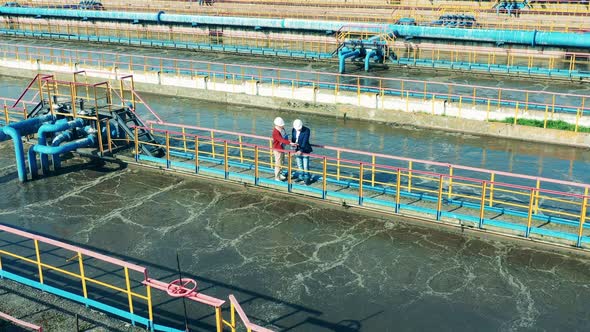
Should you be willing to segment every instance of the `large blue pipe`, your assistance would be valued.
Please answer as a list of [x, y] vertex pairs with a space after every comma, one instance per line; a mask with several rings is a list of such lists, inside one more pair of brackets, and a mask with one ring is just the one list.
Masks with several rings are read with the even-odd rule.
[[43, 116], [25, 120], [2, 127], [2, 131], [5, 136], [10, 137], [13, 141], [19, 181], [24, 182], [26, 181], [26, 168], [23, 144], [22, 141], [22, 136], [33, 134], [44, 122], [56, 120], [54, 116], [49, 114]]
[[369, 50], [366, 55], [365, 58], [365, 71], [369, 71], [369, 67], [370, 59], [378, 54], [376, 50]]
[[348, 58], [352, 57], [356, 57], [360, 56], [361, 51], [357, 49], [357, 50], [341, 53], [339, 55], [339, 73], [344, 73], [345, 71], [345, 60]]
[[28, 152], [29, 166], [32, 177], [37, 176], [38, 170], [36, 158], [36, 153], [49, 155], [53, 155], [53, 156], [73, 151], [79, 148], [92, 146], [96, 144], [96, 135], [92, 134], [88, 136], [88, 137], [68, 143], [63, 145], [57, 146], [47, 146], [38, 144], [31, 147]]
[[[37, 132], [38, 144], [45, 146], [46, 144], [46, 134], [51, 133], [62, 131], [84, 126], [84, 119], [78, 118], [68, 122], [66, 119], [59, 120], [53, 124], [45, 124], [40, 127]], [[49, 171], [49, 162], [47, 154], [41, 154], [41, 165], [43, 174], [47, 174]]]
[[10, 137], [6, 136], [2, 130], [0, 130], [0, 142], [4, 141]]
[[18, 15], [38, 17], [50, 17], [105, 20], [118, 21], [163, 23], [176, 24], [196, 24], [245, 27], [252, 27], [316, 31], [337, 31], [344, 27], [348, 31], [372, 31], [376, 34], [395, 31], [396, 35], [400, 37], [406, 37], [427, 38], [447, 40], [457, 40], [514, 44], [585, 48], [590, 48], [590, 33], [541, 32], [533, 31], [481, 29], [471, 29], [383, 24], [358, 24], [342, 21], [321, 21], [298, 19], [272, 19], [174, 14], [130, 12], [104, 11], [96, 11], [23, 7], [2, 7], [0, 9], [0, 14], [9, 15]]

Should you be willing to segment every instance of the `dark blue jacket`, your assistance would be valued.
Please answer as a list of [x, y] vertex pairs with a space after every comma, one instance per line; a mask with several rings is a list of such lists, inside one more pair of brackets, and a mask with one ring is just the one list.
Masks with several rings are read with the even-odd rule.
[[298, 144], [296, 151], [300, 151], [304, 153], [310, 153], [313, 151], [310, 142], [309, 143], [310, 137], [310, 129], [304, 126], [303, 126], [299, 137], [296, 142], [297, 132], [293, 127], [292, 132], [291, 141]]

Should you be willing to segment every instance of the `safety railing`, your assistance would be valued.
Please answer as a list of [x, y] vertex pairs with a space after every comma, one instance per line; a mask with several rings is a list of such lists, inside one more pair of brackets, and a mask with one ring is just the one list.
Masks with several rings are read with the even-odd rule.
[[270, 34], [255, 31], [246, 32], [229, 29], [219, 30], [177, 28], [171, 29], [161, 26], [139, 27], [135, 26], [123, 27], [109, 27], [96, 25], [62, 24], [57, 25], [46, 22], [21, 20], [16, 23], [0, 22], [0, 29], [5, 29], [5, 33], [14, 34], [24, 33], [33, 34], [44, 34], [49, 37], [100, 41], [105, 42], [118, 42], [122, 39], [126, 39], [130, 43], [149, 46], [185, 47], [213, 50], [223, 50], [243, 53], [281, 51], [305, 52], [313, 53], [307, 56], [322, 56], [327, 59], [335, 49], [337, 44], [333, 37], [311, 37], [276, 33]]
[[15, 325], [23, 328], [29, 330], [33, 331], [42, 332], [44, 329], [40, 326], [30, 323], [24, 321], [11, 316], [5, 313], [1, 312], [0, 313], [0, 319], [3, 320], [10, 322]]
[[[382, 78], [360, 75], [351, 75], [258, 66], [242, 65], [203, 61], [115, 53], [4, 44], [0, 44], [0, 56], [6, 59], [14, 59], [26, 61], [41, 61], [54, 64], [90, 66], [94, 68], [111, 70], [115, 69], [137, 73], [154, 73], [181, 76], [189, 78], [204, 77], [215, 87], [216, 82], [237, 84], [245, 81], [269, 84], [272, 89], [289, 88], [293, 90], [300, 87], [314, 87], [333, 92], [336, 96], [345, 91], [355, 93], [360, 101], [361, 94], [367, 93], [403, 97], [407, 102], [412, 97], [432, 102], [432, 113], [436, 100], [446, 100], [458, 104], [459, 113], [470, 111], [474, 105], [484, 105], [486, 114], [486, 120], [490, 119], [489, 114], [493, 111], [506, 108], [513, 109], [515, 122], [523, 111], [537, 111], [544, 112], [544, 126], [558, 111], [576, 115], [576, 122], [589, 114], [590, 106], [587, 101], [588, 96], [581, 94], [549, 92], [474, 85], [391, 78]], [[563, 53], [562, 56], [571, 58], [572, 64], [576, 65], [577, 59], [587, 59], [589, 54]], [[510, 62], [517, 61], [516, 55], [506, 55]], [[429, 52], [419, 50], [415, 53], [424, 56]], [[471, 59], [480, 57], [474, 54]], [[515, 63], [512, 68], [519, 67]], [[554, 60], [554, 65], [560, 64]]]
[[[152, 289], [160, 290], [172, 298], [183, 298], [214, 308], [214, 327], [217, 332], [223, 331], [224, 321], [222, 315], [223, 300], [203, 294], [196, 289], [196, 281], [185, 278], [166, 283], [150, 278], [146, 268], [115, 258], [18, 229], [0, 224], [0, 278], [6, 278], [89, 306], [143, 326], [152, 331], [182, 332], [177, 329], [155, 323], [155, 305]], [[232, 295], [229, 300], [233, 300], [231, 310], [232, 320], [235, 324], [235, 309], [243, 317], [247, 318]], [[36, 328], [41, 331], [40, 327], [18, 321], [7, 315], [0, 314], [0, 319], [4, 318], [28, 328]], [[245, 320], [247, 330], [266, 332], [271, 331]], [[236, 325], [232, 324], [232, 331], [236, 332]], [[195, 287], [188, 287], [191, 282]]]
[[[436, 220], [469, 222], [475, 228], [492, 229], [524, 236], [544, 237], [580, 246], [589, 240], [585, 225], [589, 185], [538, 177], [366, 152], [327, 146], [316, 146], [317, 153], [306, 155], [310, 160], [311, 187], [295, 181], [303, 172], [294, 166], [297, 155], [292, 151], [285, 151], [287, 182], [275, 182], [273, 169], [275, 165], [268, 137], [166, 123], [149, 122], [150, 127], [136, 129], [150, 130], [157, 139], [155, 143], [143, 142], [135, 135], [135, 157], [138, 162], [144, 160], [165, 164], [167, 168], [172, 168], [221, 177], [262, 186], [278, 186], [290, 192], [297, 192], [325, 199], [342, 199], [363, 206], [374, 207], [397, 213], [416, 213], [429, 216]], [[162, 158], [148, 157], [140, 153], [139, 144], [149, 144], [163, 148], [168, 153]]]
[[[147, 269], [143, 267], [74, 246], [6, 226], [0, 224], [0, 235], [5, 234], [2, 238], [3, 247], [0, 251], [0, 276], [59, 295], [95, 308], [103, 310], [147, 327], [153, 328], [152, 296], [149, 287], [140, 287], [137, 280], [143, 280], [147, 275]], [[68, 292], [58, 289], [65, 278], [67, 284], [79, 284], [78, 292]], [[99, 301], [106, 294], [110, 294], [110, 298], [114, 303], [109, 305]], [[137, 314], [147, 312], [147, 317]], [[10, 252], [6, 247], [15, 247]]]
[[234, 295], [229, 295], [230, 305], [230, 315], [231, 319], [229, 322], [223, 319], [223, 324], [231, 329], [232, 332], [236, 332], [237, 325], [236, 322], [236, 313], [237, 313], [242, 322], [246, 327], [248, 332], [252, 331], [255, 332], [273, 332], [270, 330], [255, 324], [250, 321]]
[[[186, 47], [219, 51], [299, 57], [331, 58], [339, 45], [353, 36], [358, 39], [372, 37], [375, 33], [353, 34], [347, 31], [343, 31], [334, 37], [306, 37], [288, 36], [279, 34], [270, 36], [261, 35], [256, 32], [248, 33], [225, 31], [175, 32], [159, 28], [155, 31], [144, 29], [101, 28], [97, 26], [76, 26], [62, 25], [54, 27], [26, 23], [23, 28], [28, 31], [42, 31], [30, 33], [41, 33], [54, 34], [56, 38], [67, 38], [95, 40], [120, 43], [122, 38], [127, 41], [143, 45], [182, 48]], [[451, 69], [509, 74], [527, 75], [568, 79], [590, 79], [590, 53], [555, 51], [543, 51], [470, 46], [459, 49], [454, 46], [424, 43], [413, 45], [400, 42], [390, 42], [389, 54], [395, 55], [395, 64], [430, 68]], [[49, 54], [36, 54], [44, 61], [52, 61], [60, 53], [49, 50]], [[29, 50], [25, 48], [25, 58], [31, 58], [34, 54], [26, 54]], [[96, 38], [103, 35], [105, 39]]]

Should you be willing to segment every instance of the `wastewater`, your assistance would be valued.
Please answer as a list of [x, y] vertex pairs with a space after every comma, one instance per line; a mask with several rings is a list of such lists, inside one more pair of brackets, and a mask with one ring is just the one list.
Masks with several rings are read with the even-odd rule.
[[[589, 258], [501, 239], [439, 228], [398, 217], [381, 215], [251, 188], [121, 165], [69, 159], [59, 173], [22, 184], [18, 182], [11, 142], [0, 143], [0, 223], [19, 227], [147, 266], [154, 277], [167, 281], [177, 278], [176, 254], [184, 273], [196, 279], [203, 293], [220, 297], [235, 294], [252, 320], [279, 331], [408, 331], [425, 330], [456, 331], [527, 331], [584, 330], [589, 317], [586, 300], [590, 294]], [[370, 151], [588, 183], [588, 150], [582, 149], [356, 121], [153, 95], [141, 95], [165, 120], [194, 125], [269, 136], [273, 117], [282, 116], [289, 122], [299, 117], [312, 128], [313, 143]], [[166, 301], [161, 296], [155, 309], [157, 321], [182, 329], [184, 324], [182, 300]], [[187, 310], [191, 330], [200, 331], [212, 330], [212, 312], [189, 302]], [[0, 76], [0, 96], [17, 97], [30, 80]]]

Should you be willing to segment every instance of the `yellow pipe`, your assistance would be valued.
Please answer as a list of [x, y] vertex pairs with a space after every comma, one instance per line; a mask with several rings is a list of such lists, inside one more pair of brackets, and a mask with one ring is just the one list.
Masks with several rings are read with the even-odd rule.
[[254, 155], [255, 171], [255, 179], [258, 179], [259, 175], [259, 153], [258, 146], [255, 146], [254, 150], [255, 156]]
[[[584, 196], [582, 204], [580, 218], [578, 236], [580, 239], [583, 234], [583, 226], [585, 222], [587, 209], [588, 197], [588, 187], [585, 188]], [[1, 265], [0, 268], [1, 270]]]
[[229, 162], [228, 149], [228, 145], [227, 141], [224, 141], [224, 168], [225, 174], [228, 174], [229, 170]]
[[363, 191], [364, 173], [364, 167], [363, 163], [360, 163], [359, 168], [359, 203], [363, 202], [362, 201], [363, 195]]
[[138, 128], [136, 127], [134, 127], [135, 144], [135, 152], [136, 156], [139, 155], [139, 147], [138, 136]]
[[212, 130], [210, 133], [211, 143], [211, 147], [212, 157], [215, 158], [215, 146], [214, 137], [214, 133]]

